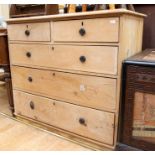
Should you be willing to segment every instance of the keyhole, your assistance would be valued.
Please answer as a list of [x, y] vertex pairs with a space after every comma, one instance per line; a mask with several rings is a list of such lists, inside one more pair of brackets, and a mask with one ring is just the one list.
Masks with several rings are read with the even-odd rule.
[[28, 30], [28, 25], [26, 25], [26, 26]]
[[54, 47], [52, 45], [52, 50], [54, 50]]
[[84, 25], [83, 20], [81, 24], [83, 26]]

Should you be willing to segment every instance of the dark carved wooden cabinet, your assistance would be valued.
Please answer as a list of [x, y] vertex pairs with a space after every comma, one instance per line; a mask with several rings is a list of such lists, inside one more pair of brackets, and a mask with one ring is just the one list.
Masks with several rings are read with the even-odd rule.
[[8, 49], [7, 34], [7, 30], [5, 29], [0, 29], [0, 112], [5, 114], [12, 115], [14, 111], [13, 101], [12, 96], [12, 89], [11, 76], [10, 72], [9, 57]]
[[155, 49], [150, 49], [136, 55], [128, 59], [124, 62], [124, 64], [123, 71], [124, 69], [123, 78], [123, 91], [122, 110], [121, 108], [122, 113], [121, 128], [119, 138], [120, 136], [120, 142], [125, 145], [123, 146], [129, 147], [127, 146], [132, 147], [136, 149], [147, 150], [155, 150]]
[[8, 50], [7, 35], [7, 30], [5, 29], [0, 29], [0, 65], [7, 66], [9, 65], [9, 59]]

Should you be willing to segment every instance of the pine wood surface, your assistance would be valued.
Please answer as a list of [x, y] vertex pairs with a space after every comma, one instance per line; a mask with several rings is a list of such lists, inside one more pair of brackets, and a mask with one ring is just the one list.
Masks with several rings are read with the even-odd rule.
[[[53, 22], [52, 29], [53, 27], [53, 40], [56, 42], [69, 42], [67, 41], [74, 42], [118, 42], [119, 32], [119, 18], [115, 18], [105, 18], [99, 19], [101, 18], [89, 19], [78, 20], [64, 21], [59, 21]], [[85, 30], [85, 34], [82, 38], [81, 35], [79, 33], [79, 31], [81, 28]]]
[[[14, 89], [21, 90], [43, 96], [59, 100], [69, 102], [75, 104], [102, 110], [115, 111], [116, 106], [116, 80], [114, 79], [100, 77], [90, 76], [86, 76], [80, 75], [61, 72], [52, 71], [46, 70], [48, 71], [35, 69], [13, 66], [12, 69], [12, 75], [13, 87]], [[32, 82], [29, 82], [28, 79], [30, 77], [32, 78]]]
[[[9, 40], [14, 40], [19, 41], [17, 40], [24, 41], [43, 41], [41, 42], [49, 41], [51, 40], [50, 31], [50, 23], [48, 22], [44, 22], [46, 23], [32, 23], [22, 24], [18, 25], [20, 24], [15, 24], [11, 26], [8, 25], [8, 34]], [[25, 31], [27, 30], [31, 33], [29, 35], [25, 35]]]
[[146, 17], [146, 15], [139, 13], [131, 11], [124, 9], [117, 9], [113, 10], [104, 10], [96, 11], [86, 12], [72, 13], [66, 14], [50, 15], [46, 16], [30, 17], [23, 18], [9, 19], [8, 18], [7, 23], [12, 24], [10, 23], [32, 22], [36, 22], [53, 20], [57, 21], [55, 20], [63, 20], [80, 19], [93, 18], [110, 17], [119, 16], [124, 14], [129, 15], [131, 15], [139, 17]]
[[[95, 73], [99, 73], [115, 75], [117, 74], [117, 63], [118, 47], [104, 46], [86, 46], [64, 45], [50, 45], [30, 44], [10, 44], [10, 57], [12, 65], [19, 65], [19, 66], [23, 65], [31, 67], [34, 66], [38, 68], [43, 67], [62, 69], [64, 69], [72, 71], [80, 71], [87, 72], [88, 75], [89, 73], [90, 72]], [[87, 59], [83, 63], [79, 60], [81, 56], [83, 56]], [[26, 53], [30, 53], [31, 57], [27, 57]]]
[[89, 151], [91, 150], [84, 147], [66, 140], [56, 136], [49, 133], [27, 125], [9, 118], [0, 114], [0, 151]]
[[[24, 93], [20, 91], [15, 91], [14, 89], [15, 113], [17, 115], [22, 115], [48, 124], [51, 125], [55, 126], [74, 133], [80, 135], [108, 144], [113, 145], [114, 121], [114, 114], [110, 113], [83, 107], [59, 101], [57, 101], [42, 97], [26, 93]], [[34, 109], [33, 110], [30, 106], [33, 102]], [[84, 123], [80, 123], [80, 119], [84, 119]]]

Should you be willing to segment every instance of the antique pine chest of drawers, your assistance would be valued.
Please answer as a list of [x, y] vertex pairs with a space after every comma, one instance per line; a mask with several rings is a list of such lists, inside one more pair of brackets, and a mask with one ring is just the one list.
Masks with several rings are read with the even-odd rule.
[[98, 149], [115, 149], [117, 138], [119, 112], [121, 76], [121, 68], [122, 60], [140, 51], [142, 43], [143, 20], [145, 15], [121, 9], [110, 11], [99, 11], [58, 15], [53, 15], [41, 17], [36, 17], [13, 19], [8, 20], [9, 47], [14, 97], [15, 111], [15, 115], [20, 119], [26, 119], [41, 125], [58, 134], [71, 139]]

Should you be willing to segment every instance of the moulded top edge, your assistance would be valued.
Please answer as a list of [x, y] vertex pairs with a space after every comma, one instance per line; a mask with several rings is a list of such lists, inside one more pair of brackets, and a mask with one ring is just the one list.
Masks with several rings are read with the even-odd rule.
[[117, 9], [113, 10], [103, 10], [95, 11], [81, 12], [75, 13], [59, 14], [53, 15], [37, 16], [29, 17], [15, 18], [11, 18], [5, 21], [9, 24], [18, 23], [30, 22], [34, 22], [51, 21], [68, 20], [79, 19], [96, 18], [107, 17], [114, 17], [119, 16], [125, 14], [131, 15], [133, 16], [144, 17], [142, 18], [146, 17], [146, 15], [141, 13], [136, 12], [124, 9]]

